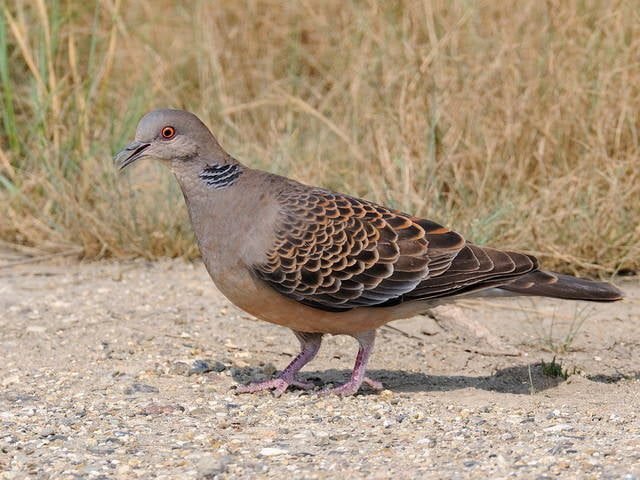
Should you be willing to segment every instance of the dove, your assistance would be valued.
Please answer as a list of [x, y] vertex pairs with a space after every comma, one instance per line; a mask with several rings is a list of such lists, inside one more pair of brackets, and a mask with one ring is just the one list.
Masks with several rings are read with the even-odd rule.
[[324, 335], [350, 335], [360, 344], [351, 377], [346, 383], [323, 391], [343, 396], [356, 394], [364, 383], [376, 391], [382, 388], [381, 383], [366, 376], [367, 363], [373, 350], [376, 329], [390, 322], [423, 313], [434, 306], [470, 295], [537, 295], [563, 299], [608, 302], [622, 299], [623, 293], [610, 283], [589, 280], [542, 270], [533, 255], [472, 244], [457, 232], [435, 222], [349, 195], [310, 185], [244, 165], [225, 151], [205, 124], [194, 114], [182, 110], [162, 109], [147, 113], [138, 124], [134, 141], [114, 157], [121, 170], [146, 157], [165, 163], [175, 176], [183, 194], [190, 219], [205, 267], [219, 291], [238, 307], [259, 319], [291, 329], [301, 344], [300, 353], [275, 378], [238, 387], [238, 393], [250, 393], [271, 390], [278, 396], [291, 387], [307, 389], [315, 386], [297, 377], [300, 370], [317, 355]]

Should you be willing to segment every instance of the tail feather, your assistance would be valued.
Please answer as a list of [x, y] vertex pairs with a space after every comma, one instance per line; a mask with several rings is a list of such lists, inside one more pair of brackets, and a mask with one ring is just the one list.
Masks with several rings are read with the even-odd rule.
[[624, 297], [623, 292], [609, 283], [578, 278], [573, 276], [537, 270], [526, 274], [499, 288], [522, 295], [544, 296], [565, 299], [595, 301], [606, 302], [620, 300]]

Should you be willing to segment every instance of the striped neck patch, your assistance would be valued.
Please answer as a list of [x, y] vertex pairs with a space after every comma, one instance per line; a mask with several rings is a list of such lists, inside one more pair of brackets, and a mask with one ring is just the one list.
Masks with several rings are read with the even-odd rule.
[[200, 179], [209, 187], [215, 189], [223, 189], [232, 185], [235, 183], [242, 173], [242, 168], [237, 164], [227, 164], [225, 165], [210, 165], [201, 171], [199, 175]]

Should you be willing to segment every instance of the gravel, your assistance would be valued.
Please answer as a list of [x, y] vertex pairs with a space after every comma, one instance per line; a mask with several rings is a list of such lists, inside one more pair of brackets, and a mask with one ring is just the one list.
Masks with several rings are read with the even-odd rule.
[[[640, 286], [636, 280], [621, 284], [631, 297], [620, 304], [589, 306], [585, 315], [584, 304], [533, 299], [464, 301], [458, 313], [478, 320], [520, 355], [502, 354], [468, 333], [446, 331], [426, 316], [409, 319], [381, 331], [371, 364], [370, 376], [382, 381], [387, 390], [341, 399], [292, 390], [278, 399], [269, 394], [235, 395], [234, 385], [271, 376], [296, 354], [297, 341], [283, 328], [255, 321], [229, 304], [212, 286], [202, 265], [172, 261], [134, 263], [36, 264], [0, 269], [0, 445], [0, 478], [110, 479], [115, 478], [325, 478], [329, 477], [372, 478], [404, 477], [423, 478], [640, 478]], [[303, 376], [321, 386], [346, 380], [357, 346], [348, 337], [330, 337]], [[550, 362], [554, 356], [570, 374], [567, 380], [545, 376], [540, 361]]]

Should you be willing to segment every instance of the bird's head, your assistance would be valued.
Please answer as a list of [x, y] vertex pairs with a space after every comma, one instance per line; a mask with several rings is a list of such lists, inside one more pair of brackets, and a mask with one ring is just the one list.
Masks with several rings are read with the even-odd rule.
[[226, 155], [210, 131], [197, 116], [187, 111], [168, 109], [163, 109], [150, 112], [141, 118], [136, 129], [135, 140], [128, 145], [113, 158], [120, 170], [143, 158], [154, 158], [160, 160], [172, 162], [187, 162], [196, 158], [203, 152], [216, 154], [224, 158]]

